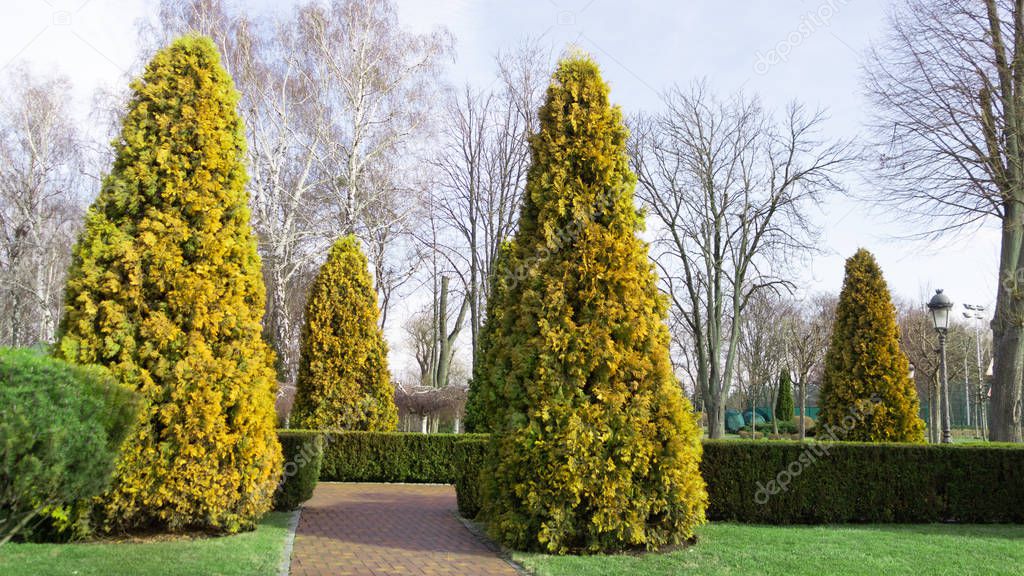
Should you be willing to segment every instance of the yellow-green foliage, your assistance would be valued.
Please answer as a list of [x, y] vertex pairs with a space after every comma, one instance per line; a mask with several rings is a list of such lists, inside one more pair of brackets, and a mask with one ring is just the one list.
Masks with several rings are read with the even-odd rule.
[[701, 448], [695, 414], [674, 380], [669, 363], [665, 300], [659, 293], [645, 244], [636, 236], [643, 222], [633, 204], [634, 176], [628, 168], [627, 135], [619, 108], [609, 105], [608, 90], [595, 64], [586, 56], [572, 56], [559, 63], [540, 113], [540, 132], [531, 139], [532, 159], [518, 233], [511, 248], [499, 301], [500, 309], [480, 361], [485, 365], [483, 389], [494, 395], [486, 416], [493, 429], [489, 460], [484, 469], [484, 515], [491, 533], [510, 547], [558, 552], [595, 552], [641, 547], [652, 549], [686, 540], [703, 520], [708, 497], [699, 470]]
[[397, 424], [397, 413], [387, 363], [387, 347], [378, 322], [379, 315], [376, 296], [366, 261], [355, 236], [347, 236], [335, 242], [311, 287], [306, 309], [295, 401], [289, 423], [294, 428], [376, 431], [394, 430]]
[[114, 142], [115, 162], [86, 218], [67, 281], [65, 314], [57, 354], [73, 362], [103, 364], [144, 397], [145, 405], [137, 432], [127, 440], [112, 489], [100, 499], [98, 509], [106, 529], [160, 527], [172, 530], [192, 528], [232, 531], [249, 528], [268, 509], [281, 469], [281, 454], [275, 431], [273, 354], [260, 336], [265, 292], [247, 205], [243, 126], [235, 108], [239, 97], [210, 39], [186, 36], [155, 55], [140, 79], [132, 83], [132, 96], [119, 139]]
[[838, 439], [873, 442], [924, 442], [924, 422], [918, 417], [919, 403], [915, 387], [909, 375], [909, 364], [899, 345], [899, 332], [895, 312], [885, 280], [873, 254], [861, 248], [846, 261], [844, 285], [837, 304], [834, 328], [826, 359], [820, 394], [821, 410], [818, 425], [818, 436], [832, 432]]

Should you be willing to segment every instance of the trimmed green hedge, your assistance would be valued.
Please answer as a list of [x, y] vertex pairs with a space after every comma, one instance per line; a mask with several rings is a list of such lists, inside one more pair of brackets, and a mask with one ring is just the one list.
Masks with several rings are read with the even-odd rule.
[[1024, 522], [1024, 447], [1008, 445], [950, 445], [830, 443], [769, 442], [705, 440], [701, 467], [709, 491], [708, 519], [767, 524], [874, 522], [913, 523], [946, 522], [977, 523]]
[[457, 479], [455, 448], [457, 442], [487, 436], [474, 434], [432, 434], [365, 432], [325, 432], [324, 460], [319, 480], [326, 481], [377, 482], [433, 483], [452, 484]]
[[275, 510], [288, 511], [295, 510], [305, 501], [311, 498], [322, 468], [324, 442], [322, 433], [316, 431], [300, 430], [278, 430], [278, 436], [282, 449], [284, 463], [282, 477], [275, 492], [273, 501]]
[[[883, 522], [902, 523], [959, 522], [964, 523], [1024, 522], [1024, 446], [999, 444], [954, 445], [876, 444], [780, 441], [705, 440], [701, 468], [709, 494], [708, 519], [770, 524]], [[321, 480], [450, 483], [456, 486], [459, 510], [464, 517], [474, 518], [480, 510], [479, 477], [488, 440], [485, 434], [345, 433], [329, 433]]]
[[460, 514], [466, 518], [475, 518], [482, 506], [480, 484], [480, 473], [483, 468], [488, 441], [485, 435], [474, 435], [479, 437], [461, 440], [455, 443], [454, 465], [456, 470], [455, 482], [458, 508]]

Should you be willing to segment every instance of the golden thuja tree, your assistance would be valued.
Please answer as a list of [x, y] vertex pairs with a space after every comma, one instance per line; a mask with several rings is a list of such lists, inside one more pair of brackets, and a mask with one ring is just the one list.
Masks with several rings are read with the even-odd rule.
[[311, 287], [306, 307], [295, 401], [289, 424], [294, 428], [381, 431], [395, 430], [397, 423], [397, 410], [387, 362], [387, 346], [380, 328], [377, 298], [368, 268], [367, 260], [354, 236], [346, 236], [335, 242]]
[[144, 407], [137, 430], [126, 442], [111, 489], [99, 499], [97, 510], [106, 529], [162, 528], [233, 531], [249, 528], [268, 508], [281, 471], [281, 450], [275, 434], [273, 354], [260, 336], [265, 291], [247, 204], [243, 125], [235, 109], [239, 98], [211, 40], [189, 35], [157, 53], [131, 88], [131, 98], [119, 138], [114, 142], [115, 162], [86, 218], [84, 229], [73, 251], [73, 263], [67, 279], [65, 313], [56, 354], [80, 364], [103, 364], [144, 398]]
[[874, 442], [924, 442], [924, 423], [919, 417], [919, 402], [914, 383], [910, 377], [908, 360], [900, 348], [896, 311], [880, 268], [872, 254], [863, 248], [846, 260], [844, 284], [837, 304], [834, 327], [826, 358], [820, 393], [821, 409], [817, 426], [820, 434], [829, 433], [842, 440]]
[[708, 496], [698, 468], [701, 457], [700, 431], [691, 407], [678, 386], [670, 368], [665, 300], [660, 295], [646, 244], [636, 237], [644, 222], [633, 203], [635, 177], [628, 168], [627, 137], [620, 110], [609, 103], [609, 90], [593, 60], [583, 55], [571, 55], [559, 63], [539, 113], [540, 131], [531, 138], [532, 157], [518, 231], [507, 260], [508, 272], [499, 294], [499, 308], [481, 346], [481, 389], [492, 397], [484, 403], [492, 432], [491, 447], [484, 473], [483, 514], [491, 533], [509, 547], [557, 552], [600, 552], [640, 547], [652, 549], [685, 541], [704, 520]]

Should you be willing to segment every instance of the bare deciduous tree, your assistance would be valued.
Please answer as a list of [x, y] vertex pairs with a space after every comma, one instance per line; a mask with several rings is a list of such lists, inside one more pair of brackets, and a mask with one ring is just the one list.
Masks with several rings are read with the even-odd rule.
[[441, 388], [454, 384], [463, 384], [468, 377], [455, 357], [455, 344], [463, 328], [468, 307], [468, 300], [464, 298], [454, 315], [448, 302], [450, 277], [439, 275], [439, 291], [435, 294], [436, 299], [423, 309], [410, 317], [405, 326], [407, 336], [413, 348], [414, 357], [419, 371], [419, 385], [434, 388]]
[[[424, 35], [408, 33], [399, 26], [394, 6], [389, 0], [336, 0], [328, 8], [312, 3], [301, 9], [299, 31], [309, 51], [307, 55], [310, 74], [321, 85], [318, 122], [334, 133], [319, 159], [323, 172], [332, 176], [327, 182], [328, 189], [335, 197], [336, 221], [342, 233], [358, 232], [361, 227], [373, 227], [376, 223], [365, 215], [382, 212], [373, 206], [393, 199], [379, 191], [399, 189], [385, 179], [397, 178], [398, 155], [409, 152], [409, 142], [429, 120], [443, 57], [449, 53], [451, 40], [444, 30]], [[393, 206], [402, 207], [404, 203], [396, 201]]]
[[432, 202], [441, 224], [454, 233], [450, 245], [439, 246], [460, 277], [469, 301], [471, 349], [475, 349], [487, 297], [492, 267], [501, 245], [515, 230], [529, 162], [528, 138], [536, 124], [535, 116], [546, 75], [547, 57], [536, 43], [526, 42], [517, 49], [497, 56], [499, 89], [479, 91], [467, 86], [449, 100], [442, 122], [442, 143], [433, 162], [437, 175]]
[[739, 342], [739, 381], [747, 394], [747, 404], [752, 412], [752, 426], [756, 433], [756, 410], [758, 401], [767, 401], [771, 410], [773, 432], [778, 433], [777, 422], [774, 411], [778, 390], [778, 380], [781, 370], [785, 364], [786, 334], [783, 321], [789, 312], [788, 306], [776, 291], [768, 290], [753, 291], [744, 312]]
[[82, 221], [83, 149], [69, 108], [71, 86], [68, 79], [35, 77], [26, 68], [16, 67], [7, 75], [4, 92], [0, 97], [0, 343], [11, 346], [26, 346], [53, 341], [61, 313], [64, 280], [70, 261], [70, 250]]
[[[943, 405], [940, 401], [940, 361], [938, 351], [939, 344], [931, 314], [926, 304], [929, 297], [925, 290], [917, 300], [902, 300], [897, 302], [898, 319], [901, 335], [900, 345], [902, 350], [913, 366], [915, 382], [920, 400], [928, 404], [928, 442], [937, 443], [941, 441], [941, 423], [943, 419]], [[950, 322], [947, 338], [947, 376], [951, 393], [957, 400], [951, 408], [950, 420], [966, 427], [969, 422], [972, 404], [977, 407], [979, 400], [983, 400], [978, 385], [981, 376], [978, 372], [978, 355], [982, 348], [987, 350], [988, 342], [975, 342], [976, 335], [971, 325], [954, 319]]]
[[817, 133], [824, 118], [821, 112], [809, 114], [800, 106], [791, 104], [782, 120], [773, 119], [755, 99], [737, 96], [723, 102], [714, 97], [702, 83], [687, 92], [673, 88], [665, 96], [665, 111], [633, 121], [632, 160], [638, 179], [638, 196], [656, 222], [655, 259], [674, 314], [683, 320], [693, 343], [698, 384], [708, 419], [711, 438], [724, 434], [725, 403], [733, 378], [742, 324], [741, 319], [752, 296], [762, 290], [790, 285], [786, 264], [813, 249], [815, 232], [807, 219], [807, 210], [825, 193], [839, 190], [838, 172], [852, 160], [848, 142], [823, 142]]
[[436, 196], [428, 192], [423, 203], [421, 228], [425, 228], [426, 232], [416, 236], [424, 251], [422, 262], [426, 272], [421, 276], [420, 288], [429, 288], [429, 302], [406, 323], [406, 331], [411, 340], [420, 373], [420, 384], [429, 387], [445, 387], [452, 379], [451, 368], [455, 359], [456, 343], [462, 332], [470, 304], [468, 294], [451, 288], [451, 277], [459, 272], [451, 259], [448, 247], [452, 245], [451, 232], [440, 226], [439, 211], [432, 203], [437, 200]]
[[1024, 4], [1019, 0], [905, 0], [891, 13], [889, 38], [870, 52], [866, 85], [876, 107], [873, 125], [877, 153], [878, 199], [902, 210], [908, 216], [923, 221], [928, 234], [973, 229], [990, 220], [1000, 222], [1002, 231], [997, 297], [992, 324], [995, 356], [990, 419], [991, 440], [1022, 442], [1022, 405], [1024, 370], [1024, 155]]
[[433, 248], [445, 251], [445, 257], [459, 273], [466, 290], [465, 302], [470, 310], [471, 346], [475, 349], [477, 322], [480, 309], [480, 283], [488, 253], [486, 236], [489, 230], [485, 223], [488, 218], [488, 183], [486, 161], [492, 133], [491, 118], [494, 95], [486, 93], [479, 93], [466, 85], [462, 94], [454, 95], [446, 108], [442, 131], [443, 144], [433, 163], [438, 175], [431, 204], [441, 224], [453, 232], [451, 245], [438, 244]]
[[415, 174], [412, 142], [423, 134], [442, 61], [450, 45], [445, 31], [420, 36], [400, 29], [392, 3], [385, 0], [338, 0], [329, 5], [309, 4], [298, 8], [288, 17], [251, 20], [243, 14], [229, 11], [222, 0], [193, 0], [183, 3], [166, 0], [160, 10], [160, 28], [149, 35], [168, 36], [194, 30], [213, 37], [242, 95], [240, 106], [247, 129], [251, 203], [268, 292], [265, 327], [283, 358], [288, 380], [295, 376], [302, 308], [293, 304], [307, 292], [308, 282], [331, 242], [341, 234], [355, 232], [363, 241], [372, 265], [385, 323], [394, 292], [411, 278], [417, 258], [406, 250], [410, 213], [415, 210], [407, 174]]
[[785, 330], [786, 352], [789, 368], [797, 386], [797, 403], [800, 415], [799, 432], [801, 441], [806, 437], [806, 423], [805, 419], [809, 392], [814, 375], [821, 372], [824, 359], [830, 341], [838, 297], [833, 294], [820, 294], [811, 298], [807, 303], [792, 307], [789, 314], [783, 319], [783, 329]]

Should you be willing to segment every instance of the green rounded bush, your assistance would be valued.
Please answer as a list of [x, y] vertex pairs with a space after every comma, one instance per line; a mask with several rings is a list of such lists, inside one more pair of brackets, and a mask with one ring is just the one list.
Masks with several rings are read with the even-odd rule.
[[80, 532], [86, 519], [83, 501], [107, 489], [123, 442], [133, 428], [139, 406], [136, 394], [118, 383], [106, 369], [96, 366], [76, 366], [27, 350], [0, 348], [0, 544], [16, 536], [27, 539], [68, 532], [72, 528]]

